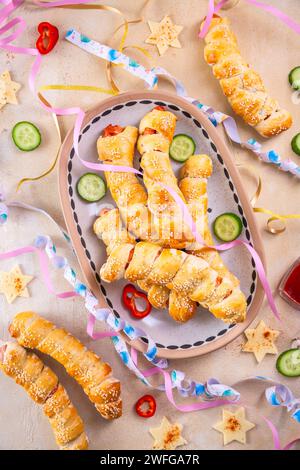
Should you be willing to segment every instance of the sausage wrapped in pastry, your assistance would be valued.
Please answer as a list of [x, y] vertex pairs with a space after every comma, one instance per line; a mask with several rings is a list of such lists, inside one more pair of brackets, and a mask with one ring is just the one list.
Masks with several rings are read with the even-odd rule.
[[[155, 234], [151, 236], [150, 214], [147, 207], [147, 194], [144, 188], [139, 182], [135, 174], [128, 172], [111, 172], [107, 171], [105, 174], [107, 184], [112, 196], [118, 207], [125, 224], [126, 228], [138, 238], [141, 239], [155, 238]], [[124, 128], [110, 125], [104, 131], [103, 135], [98, 138], [97, 145], [99, 158], [103, 163], [118, 166], [124, 166], [133, 167], [133, 163], [134, 153], [138, 132], [135, 127], [128, 126]]]
[[207, 63], [212, 66], [214, 75], [220, 82], [221, 87], [232, 108], [237, 114], [243, 118], [245, 122], [256, 129], [258, 133], [265, 137], [271, 137], [280, 133], [290, 128], [292, 124], [292, 118], [289, 112], [281, 108], [277, 101], [270, 97], [259, 74], [250, 68], [248, 64], [242, 57], [239, 50], [236, 38], [230, 27], [229, 20], [215, 15], [211, 22], [208, 32], [205, 37], [205, 43], [204, 56]]
[[8, 342], [0, 345], [0, 369], [7, 375], [15, 380], [17, 384], [21, 385], [35, 402], [41, 405], [44, 413], [48, 418], [53, 430], [57, 444], [63, 450], [84, 450], [88, 448], [88, 440], [84, 430], [83, 422], [74, 406], [71, 402], [66, 391], [59, 381], [55, 373], [48, 367], [33, 353], [27, 351], [17, 343], [13, 342]]
[[12, 337], [16, 338], [19, 344], [25, 347], [38, 350], [52, 357], [64, 366], [69, 375], [73, 377], [82, 387], [84, 391], [101, 415], [107, 419], [114, 419], [120, 417], [122, 413], [122, 401], [120, 395], [120, 382], [112, 376], [112, 370], [110, 366], [99, 358], [96, 354], [89, 350], [77, 339], [65, 330], [57, 327], [51, 322], [41, 317], [33, 312], [23, 312], [16, 315], [8, 328]]
[[[117, 208], [109, 211], [103, 211], [94, 223], [94, 230], [98, 238], [102, 239], [107, 246], [108, 259], [100, 273], [103, 273], [106, 282], [111, 282], [123, 278], [136, 243], [128, 232], [122, 226]], [[175, 320], [184, 322], [190, 319], [196, 311], [196, 303], [180, 292], [170, 291], [166, 285], [166, 282], [157, 284], [155, 281], [155, 271], [153, 271], [153, 279], [147, 277], [148, 267], [156, 256], [156, 253], [162, 249], [159, 245], [151, 244], [153, 250], [143, 254], [149, 258], [145, 264], [145, 270], [142, 274], [140, 279], [136, 277], [134, 280], [141, 289], [146, 291], [148, 299], [152, 306], [158, 309], [169, 308], [169, 313]], [[164, 259], [164, 271], [166, 277], [171, 267], [168, 258]]]
[[[208, 223], [207, 207], [208, 203], [207, 190], [207, 178], [211, 176], [212, 170], [212, 163], [210, 158], [206, 155], [192, 155], [181, 168], [179, 186], [187, 202], [191, 214], [195, 222], [198, 231], [207, 245], [212, 246], [213, 240]], [[239, 285], [239, 281], [228, 269], [224, 264], [222, 258], [216, 250], [204, 246], [196, 242], [189, 247], [189, 252], [197, 256], [206, 260], [213, 269], [217, 271], [222, 278], [230, 278], [235, 286]]]
[[193, 239], [189, 228], [184, 224], [182, 211], [168, 190], [162, 187], [162, 184], [172, 188], [180, 198], [184, 199], [183, 195], [178, 187], [177, 180], [172, 169], [169, 157], [169, 148], [174, 134], [176, 123], [176, 116], [162, 107], [158, 106], [144, 116], [140, 123], [139, 130], [140, 135], [138, 139], [137, 147], [142, 156], [141, 162], [141, 166], [143, 170], [143, 180], [148, 192], [148, 206], [153, 218], [154, 227], [161, 239], [171, 238], [170, 246], [177, 248], [184, 248], [189, 240]]
[[[198, 302], [218, 318], [230, 323], [241, 322], [245, 319], [247, 306], [245, 296], [231, 278], [223, 277], [215, 270], [210, 267], [206, 260], [176, 249], [166, 249], [150, 242], [139, 242], [134, 247], [126, 263], [124, 277], [131, 282], [143, 280], [166, 287], [182, 295], [188, 301]], [[101, 279], [109, 283], [118, 278], [112, 279], [110, 267], [110, 255], [107, 262], [102, 267], [100, 273]]]

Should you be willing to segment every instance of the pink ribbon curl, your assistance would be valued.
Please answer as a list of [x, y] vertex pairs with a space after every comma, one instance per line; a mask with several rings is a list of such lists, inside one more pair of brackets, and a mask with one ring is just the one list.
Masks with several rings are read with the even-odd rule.
[[[300, 24], [296, 23], [293, 19], [277, 8], [266, 4], [257, 0], [245, 0], [246, 2], [259, 8], [267, 12], [276, 17], [281, 21], [287, 25], [287, 26], [298, 34], [300, 34]], [[209, 0], [208, 11], [200, 32], [199, 35], [200, 38], [204, 38], [208, 32], [210, 27], [211, 22], [214, 15], [218, 13], [221, 8], [229, 1], [227, 0], [221, 0], [216, 6], [213, 0]]]
[[25, 247], [19, 248], [8, 252], [0, 253], [0, 260], [5, 260], [19, 256], [23, 254], [31, 253], [33, 252], [38, 254], [40, 267], [44, 282], [46, 286], [49, 293], [54, 294], [58, 298], [64, 299], [77, 296], [78, 294], [74, 291], [68, 291], [60, 293], [56, 293], [53, 287], [50, 276], [48, 266], [48, 260], [47, 256], [45, 252], [33, 246], [27, 246]]
[[119, 334], [118, 332], [114, 331], [109, 331], [95, 332], [94, 330], [96, 322], [96, 317], [91, 314], [88, 316], [87, 329], [87, 334], [94, 340], [103, 339], [109, 337], [118, 336]]
[[[158, 374], [162, 375], [164, 380], [165, 393], [169, 401], [178, 411], [185, 412], [190, 412], [213, 408], [226, 405], [234, 404], [234, 401], [225, 401], [220, 399], [218, 400], [208, 400], [204, 402], [200, 402], [183, 405], [184, 404], [177, 404], [174, 399], [173, 392], [172, 381], [169, 372], [161, 368], [157, 367], [153, 367], [142, 371], [142, 373], [146, 378], [151, 377]], [[135, 365], [137, 366], [137, 358], [138, 360], [137, 349], [131, 348], [131, 357]]]
[[286, 451], [291, 449], [293, 445], [300, 441], [300, 437], [294, 439], [287, 444], [283, 447], [281, 446], [279, 434], [277, 429], [274, 424], [270, 420], [263, 416], [262, 417], [270, 429], [272, 434], [274, 445], [274, 450], [277, 450]]

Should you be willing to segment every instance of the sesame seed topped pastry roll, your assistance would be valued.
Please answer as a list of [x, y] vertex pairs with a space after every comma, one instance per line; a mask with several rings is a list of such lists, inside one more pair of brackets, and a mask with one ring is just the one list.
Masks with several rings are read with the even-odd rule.
[[[191, 214], [196, 224], [197, 230], [207, 245], [213, 246], [213, 239], [209, 228], [207, 207], [208, 209], [207, 180], [212, 175], [212, 160], [206, 155], [192, 155], [181, 168], [179, 186], [187, 202]], [[219, 253], [212, 248], [206, 247], [195, 241], [188, 249], [189, 252], [207, 261], [212, 268], [218, 272], [219, 276], [224, 278], [229, 277], [232, 281], [234, 285], [239, 285], [239, 281], [228, 269], [225, 265]]]
[[[138, 258], [136, 264], [133, 258], [134, 248], [136, 243], [131, 236], [122, 226], [118, 209], [103, 210], [100, 215], [94, 223], [94, 230], [98, 238], [103, 240], [107, 247], [108, 261], [100, 268], [100, 277], [106, 282], [111, 282], [127, 276], [130, 277], [131, 282], [136, 282], [139, 287], [147, 293], [148, 300], [153, 307], [159, 309], [169, 308], [170, 315], [177, 321], [187, 321], [195, 313], [196, 307], [196, 303], [187, 298], [180, 293], [171, 292], [166, 285], [166, 281], [173, 279], [170, 275], [170, 270], [174, 265], [172, 255], [172, 250], [164, 250], [163, 262], [164, 276], [164, 282], [155, 273], [155, 260], [162, 249], [159, 245], [151, 243], [148, 246], [148, 250], [143, 251], [142, 256], [146, 258], [145, 269], [141, 269], [140, 261]], [[153, 263], [152, 275], [148, 278], [149, 266]], [[129, 261], [131, 261], [131, 269], [124, 275], [129, 265]], [[130, 243], [130, 248], [129, 253], [125, 256], [127, 248]], [[186, 256], [182, 251], [182, 258]], [[135, 257], [138, 257], [138, 253], [135, 253]], [[137, 265], [136, 272], [134, 266]]]
[[258, 133], [266, 138], [274, 136], [290, 128], [292, 124], [292, 118], [290, 114], [287, 110], [281, 108], [277, 101], [270, 97], [259, 74], [253, 70], [243, 58], [239, 50], [236, 37], [230, 27], [229, 19], [214, 15], [210, 25], [209, 30], [205, 37], [204, 57], [207, 63], [212, 66], [213, 74], [220, 82], [221, 87], [231, 106], [235, 113], [242, 117], [246, 123], [255, 128]]
[[[126, 172], [113, 172], [107, 171], [105, 174], [107, 185], [113, 198], [119, 209], [126, 228], [139, 239], [146, 239], [151, 238], [151, 227], [150, 222], [151, 216], [147, 207], [147, 194], [143, 186], [139, 182], [137, 177], [134, 173]], [[117, 166], [122, 166], [133, 167], [133, 161], [136, 141], [138, 133], [137, 128], [130, 126], [125, 127], [109, 125], [104, 131], [102, 136], [98, 137], [97, 146], [99, 160], [106, 164], [111, 164]]]
[[[169, 310], [170, 314], [177, 308], [183, 308], [192, 315], [196, 306], [188, 301], [198, 302], [216, 316], [226, 322], [233, 323], [245, 321], [247, 307], [246, 300], [238, 285], [235, 285], [231, 278], [222, 278], [216, 270], [212, 269], [207, 261], [191, 254], [184, 253], [180, 250], [163, 248], [150, 242], [137, 242], [132, 253], [128, 258], [124, 276], [128, 281], [133, 282], [137, 280], [149, 282], [154, 281], [158, 285], [169, 288], [174, 294], [179, 294], [182, 298], [177, 300]], [[100, 275], [102, 279], [106, 269], [106, 263], [101, 268]], [[169, 263], [170, 270], [165, 269], [165, 262]], [[173, 318], [182, 321], [175, 313]], [[107, 263], [111, 262], [109, 255]]]
[[34, 401], [42, 406], [44, 414], [47, 416], [52, 427], [56, 441], [61, 450], [84, 450], [88, 448], [88, 440], [84, 430], [84, 424], [73, 404], [72, 404], [66, 391], [59, 381], [55, 373], [43, 363], [41, 359], [33, 353], [28, 351], [15, 342], [7, 342], [0, 345], [0, 369], [8, 376], [14, 379], [16, 383], [22, 386], [28, 394]]
[[57, 327], [51, 322], [41, 317], [33, 312], [23, 312], [16, 315], [9, 327], [10, 334], [17, 340], [19, 344], [27, 348], [36, 349], [52, 357], [65, 367], [67, 373], [77, 381], [82, 387], [84, 391], [94, 405], [101, 416], [107, 419], [114, 419], [120, 417], [122, 413], [122, 401], [120, 395], [120, 382], [112, 376], [112, 370], [109, 364], [102, 361], [94, 352], [90, 351], [77, 339], [65, 330]]
[[[133, 249], [136, 243], [134, 238], [123, 226], [118, 209], [104, 209], [96, 220], [93, 227], [96, 236], [103, 241], [106, 246], [106, 250], [109, 257], [107, 261], [100, 271], [100, 275], [105, 282], [110, 282], [124, 278], [125, 272], [128, 265], [128, 259], [130, 259], [133, 253]], [[137, 285], [143, 290], [147, 292], [149, 301], [154, 308], [166, 308], [169, 296], [169, 289], [154, 284], [149, 282], [137, 280]]]
[[169, 148], [173, 138], [176, 124], [176, 116], [162, 107], [158, 106], [144, 116], [140, 123], [137, 147], [142, 156], [141, 162], [141, 166], [144, 172], [143, 176], [144, 182], [148, 192], [148, 206], [152, 216], [154, 227], [161, 239], [165, 239], [170, 238], [170, 246], [176, 248], [184, 248], [189, 240], [193, 239], [189, 227], [184, 223], [182, 210], [167, 189], [163, 188], [162, 185], [170, 187], [184, 202], [184, 198], [178, 186], [169, 158]]

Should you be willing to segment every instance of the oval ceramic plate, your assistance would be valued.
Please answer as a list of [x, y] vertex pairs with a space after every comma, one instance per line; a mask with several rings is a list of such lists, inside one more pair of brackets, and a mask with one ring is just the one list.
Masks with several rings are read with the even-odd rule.
[[[87, 282], [94, 294], [98, 297], [100, 306], [108, 306], [119, 316], [140, 327], [153, 338], [157, 345], [159, 357], [180, 358], [196, 356], [212, 351], [225, 345], [241, 334], [253, 320], [258, 312], [264, 295], [258, 279], [254, 261], [245, 248], [239, 247], [221, 254], [229, 268], [241, 281], [241, 287], [246, 296], [248, 304], [247, 320], [243, 323], [236, 325], [228, 325], [212, 316], [208, 311], [199, 307], [193, 319], [184, 324], [178, 324], [164, 311], [153, 310], [149, 316], [141, 320], [133, 320], [121, 304], [121, 294], [125, 281], [109, 284], [101, 282], [99, 275], [99, 269], [106, 259], [105, 247], [95, 236], [92, 229], [93, 223], [101, 207], [114, 203], [108, 193], [99, 203], [89, 204], [82, 201], [76, 193], [76, 183], [79, 177], [87, 171], [76, 157], [73, 146], [73, 130], [66, 138], [62, 147], [59, 168], [59, 183], [62, 206], [66, 222], [78, 259]], [[172, 94], [156, 91], [142, 91], [122, 94], [104, 101], [94, 109], [87, 113], [80, 138], [79, 150], [82, 158], [93, 162], [97, 161], [96, 141], [105, 127], [110, 124], [138, 126], [142, 117], [156, 105], [162, 105], [176, 114], [178, 119], [176, 133], [184, 133], [192, 136], [196, 143], [196, 153], [208, 153], [213, 160], [213, 174], [208, 183], [209, 213], [210, 224], [222, 212], [233, 212], [239, 215], [243, 222], [242, 238], [253, 244], [264, 262], [264, 256], [261, 240], [255, 223], [254, 216], [228, 148], [214, 127], [199, 109], [182, 98]], [[146, 350], [146, 338], [133, 343], [138, 350]], [[176, 173], [179, 165], [172, 162]], [[139, 167], [138, 154], [134, 166]]]

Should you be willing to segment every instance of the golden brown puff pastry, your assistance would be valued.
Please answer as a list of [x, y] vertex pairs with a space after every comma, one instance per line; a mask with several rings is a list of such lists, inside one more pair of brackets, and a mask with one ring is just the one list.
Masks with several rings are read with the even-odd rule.
[[[246, 314], [246, 303], [244, 295], [240, 290], [238, 281], [224, 266], [219, 256], [214, 250], [210, 249], [210, 257], [205, 249], [198, 251], [202, 254], [197, 257], [176, 249], [164, 249], [159, 245], [148, 242], [140, 242], [130, 246], [127, 260], [123, 256], [123, 247], [128, 245], [117, 244], [112, 250], [106, 262], [101, 268], [100, 275], [103, 280], [110, 282], [111, 278], [111, 265], [116, 266], [120, 260], [120, 272], [125, 272], [124, 277], [132, 282], [137, 282], [140, 287], [148, 292], [149, 300], [155, 307], [157, 302], [161, 305], [168, 302], [169, 312], [176, 321], [187, 321], [194, 313], [196, 309], [196, 301], [208, 308], [212, 313], [226, 321], [232, 322], [243, 321]], [[211, 160], [206, 156], [192, 156], [182, 169], [182, 175], [196, 182], [200, 180], [202, 196], [207, 197], [203, 192], [201, 175], [210, 176], [212, 169]], [[94, 224], [94, 228], [98, 229], [97, 236], [109, 241], [108, 232], [113, 240], [117, 238], [113, 233], [112, 225], [105, 221]], [[197, 186], [193, 186], [196, 192], [189, 193], [187, 197], [196, 198], [198, 204], [202, 204], [198, 197]], [[109, 213], [104, 213], [99, 217], [107, 218], [111, 223], [113, 219]], [[121, 226], [118, 221], [115, 225], [116, 229]], [[233, 299], [232, 308], [228, 297]], [[222, 313], [222, 305], [225, 300], [225, 307]], [[209, 263], [213, 264], [214, 269]]]
[[[196, 224], [197, 229], [208, 246], [213, 245], [213, 239], [209, 227], [207, 211], [208, 200], [207, 193], [207, 179], [212, 175], [212, 162], [209, 156], [205, 155], [192, 155], [181, 168], [179, 186], [187, 202], [192, 216]], [[217, 251], [211, 248], [206, 247], [196, 242], [189, 248], [189, 252], [205, 260], [218, 274], [222, 278], [229, 277], [235, 286], [239, 286], [239, 281], [228, 269], [224, 264], [221, 257]]]
[[[128, 172], [109, 172], [105, 172], [107, 184], [111, 194], [119, 209], [126, 228], [131, 233], [137, 238], [143, 240], [151, 240], [159, 243], [163, 245], [169, 246], [169, 232], [166, 240], [161, 240], [152, 223], [152, 217], [147, 205], [147, 194], [143, 186], [139, 181], [135, 174]], [[97, 142], [97, 146], [99, 158], [104, 163], [116, 165], [124, 165], [128, 167], [133, 167], [134, 150], [137, 137], [137, 129], [133, 127], [129, 126], [123, 129], [118, 126], [108, 126], [108, 128], [118, 128], [115, 135], [106, 135], [104, 130], [104, 136], [100, 136]]]
[[[150, 237], [150, 229], [149, 222], [151, 217], [147, 207], [147, 194], [144, 188], [139, 182], [135, 174], [127, 172], [105, 172], [106, 181], [111, 194], [119, 209], [127, 229], [137, 237], [142, 239]], [[104, 137], [100, 136], [97, 142], [97, 148], [100, 162], [115, 165], [123, 165], [133, 167], [133, 162], [135, 146], [138, 132], [135, 127], [127, 126], [119, 134]]]
[[161, 285], [166, 285], [171, 282], [186, 258], [187, 254], [181, 251], [179, 253], [174, 249], [164, 249], [160, 254], [154, 261], [148, 274], [147, 281], [149, 281]]
[[[179, 292], [174, 292], [170, 296], [170, 290], [166, 287], [166, 283], [172, 279], [172, 272], [176, 273], [179, 267], [184, 261], [186, 254], [182, 252], [180, 257], [174, 257], [172, 249], [166, 249], [160, 258], [158, 256], [161, 251], [161, 246], [153, 244], [149, 245], [141, 244], [145, 248], [143, 254], [145, 257], [145, 269], [141, 271], [140, 260], [133, 259], [133, 246], [135, 242], [130, 245], [126, 242], [131, 239], [129, 234], [124, 234], [118, 210], [114, 210], [103, 212], [94, 224], [94, 229], [98, 238], [102, 239], [107, 245], [107, 252], [109, 256], [107, 262], [100, 268], [100, 276], [104, 281], [109, 282], [119, 279], [124, 276], [124, 272], [129, 264], [131, 269], [126, 272], [126, 276], [130, 277], [131, 282], [136, 282], [141, 289], [147, 292], [147, 296], [149, 301], [154, 308], [160, 309], [169, 308], [169, 312], [172, 317], [179, 321], [187, 321], [196, 310], [196, 303], [192, 301]], [[153, 267], [150, 278], [146, 276], [152, 263]], [[157, 269], [161, 276], [157, 276], [158, 282], [155, 282]], [[137, 263], [138, 271], [134, 268]], [[135, 252], [135, 258], [139, 254]], [[143, 275], [143, 279], [138, 278]], [[127, 254], [127, 258], [123, 256]]]
[[278, 134], [290, 128], [292, 124], [292, 118], [289, 112], [281, 108], [277, 101], [270, 97], [259, 75], [251, 69], [247, 63], [242, 57], [238, 48], [236, 38], [234, 34], [231, 30], [229, 20], [215, 15], [211, 22], [209, 30], [205, 38], [204, 56], [207, 63], [212, 66], [215, 77], [220, 80], [221, 87], [235, 113], [242, 117], [246, 123], [252, 126], [264, 137], [270, 137]]
[[[184, 322], [188, 321], [195, 313], [197, 305], [193, 300], [188, 298], [184, 292], [168, 290], [172, 286], [167, 283], [172, 278], [187, 255], [181, 251], [179, 256], [171, 256], [172, 251], [178, 255], [178, 250], [170, 249], [163, 249], [150, 242], [140, 242], [137, 245], [133, 256], [125, 273], [125, 278], [133, 282], [137, 277], [146, 279], [143, 281], [137, 281], [138, 285], [143, 289], [147, 291], [147, 296], [150, 303], [156, 308], [164, 308], [168, 307], [169, 314], [177, 321]], [[141, 263], [141, 256], [144, 257], [144, 263]], [[149, 289], [146, 288], [151, 285]]]
[[109, 163], [116, 165], [125, 165], [128, 163], [132, 163], [136, 143], [138, 135], [138, 131], [136, 127], [131, 126], [127, 126], [120, 132], [115, 135], [110, 135], [109, 138], [100, 136], [97, 142], [97, 147], [100, 160]]
[[163, 135], [158, 133], [153, 133], [155, 134], [147, 134], [143, 135], [143, 138], [138, 139], [137, 146], [138, 151], [142, 155], [147, 152], [152, 151], [160, 151], [160, 152], [168, 154], [170, 145], [170, 143], [169, 139], [164, 136]]
[[21, 385], [35, 402], [42, 405], [44, 413], [48, 418], [53, 430], [56, 441], [61, 450], [84, 450], [88, 448], [88, 440], [84, 430], [84, 425], [74, 406], [71, 402], [65, 389], [59, 382], [55, 373], [41, 361], [41, 359], [33, 353], [29, 352], [17, 343], [13, 342], [7, 342], [0, 345], [0, 369], [7, 375], [15, 380], [17, 384]]
[[[155, 260], [158, 256], [162, 249], [159, 245], [154, 244], [150, 242], [138, 242], [135, 246], [133, 255], [127, 268], [125, 274], [125, 278], [132, 282], [136, 282], [138, 280], [147, 278], [151, 268]], [[142, 256], [143, 263], [140, 262]]]
[[106, 263], [101, 267], [100, 272], [101, 279], [106, 282], [111, 282], [125, 278], [124, 277], [126, 268], [128, 264], [128, 260], [130, 256], [133, 251], [135, 244], [122, 243], [114, 247], [113, 250], [109, 253], [109, 257]]
[[[142, 287], [143, 285], [143, 281], [138, 281], [137, 283], [139, 287], [147, 292], [147, 297], [150, 303], [154, 308], [159, 309], [164, 309], [168, 308], [169, 302], [170, 290], [166, 287], [151, 283], [147, 283], [149, 287], [146, 289]], [[144, 286], [145, 288], [145, 283]]]
[[178, 292], [171, 290], [169, 298], [169, 314], [175, 321], [183, 323], [191, 319], [194, 315], [196, 311], [197, 303], [192, 300], [187, 296]]
[[24, 312], [16, 315], [13, 320], [9, 328], [10, 333], [22, 346], [33, 349], [37, 349], [42, 352], [49, 355], [63, 365], [70, 376], [72, 376], [82, 387], [84, 391], [102, 416], [107, 419], [114, 419], [120, 417], [122, 413], [122, 401], [120, 395], [120, 382], [112, 376], [112, 370], [109, 364], [105, 363], [94, 353], [90, 351], [77, 339], [65, 330], [58, 328], [51, 322], [41, 317], [33, 312]]
[[[171, 113], [162, 109], [154, 109], [142, 119], [139, 129], [140, 135], [138, 141], [138, 149], [142, 156], [141, 162], [141, 166], [143, 170], [143, 180], [148, 192], [148, 206], [152, 215], [152, 219], [155, 230], [158, 234], [160, 239], [165, 239], [170, 238], [170, 246], [176, 248], [185, 248], [187, 242], [192, 240], [192, 235], [189, 227], [185, 224], [182, 211], [168, 190], [162, 187], [163, 184], [173, 189], [181, 199], [185, 200], [182, 194], [178, 187], [177, 181], [172, 168], [169, 157], [169, 146], [174, 134], [176, 123], [176, 117]], [[169, 130], [167, 134], [166, 129], [169, 125]]]
[[[173, 138], [176, 125], [176, 116], [171, 112], [165, 110], [158, 106], [144, 116], [140, 122], [139, 129], [140, 136], [144, 134], [146, 129], [153, 129], [156, 133], [161, 135], [171, 143]], [[138, 141], [138, 148], [140, 152], [143, 143], [143, 139]], [[161, 148], [156, 148], [156, 150], [164, 151], [165, 149]], [[156, 145], [156, 140], [152, 140], [151, 142]], [[154, 150], [153, 146], [150, 150]], [[146, 150], [149, 151], [149, 149]]]
[[[107, 254], [110, 255], [108, 262], [100, 269], [101, 276], [104, 281], [111, 282], [120, 279], [124, 277], [125, 272], [132, 249], [136, 242], [133, 236], [129, 234], [127, 230], [123, 226], [118, 209], [104, 210], [96, 220], [93, 227], [95, 233], [100, 240], [101, 238], [107, 247]], [[165, 287], [159, 286], [149, 282], [141, 281], [137, 281], [138, 286], [143, 290], [147, 292], [148, 300], [154, 308], [166, 308], [168, 304], [169, 294], [169, 290]]]
[[103, 241], [107, 248], [106, 247], [108, 256], [114, 248], [119, 245], [125, 243], [135, 244], [135, 239], [124, 227], [120, 218], [120, 214], [118, 209], [110, 209], [102, 211], [99, 217], [94, 221], [93, 230], [97, 237]]
[[[199, 303], [204, 306], [208, 306], [211, 313], [216, 314], [226, 322], [240, 322], [245, 319], [247, 306], [245, 296], [240, 290], [239, 286], [235, 286], [231, 278], [222, 278], [205, 260], [187, 253], [182, 265], [181, 263], [183, 256], [180, 250], [173, 249], [172, 254], [174, 257], [174, 265], [179, 270], [173, 269], [172, 274], [173, 278], [167, 277], [164, 269], [160, 271], [156, 269], [155, 279], [157, 284], [165, 285], [173, 291], [187, 297], [191, 300]], [[142, 280], [144, 275], [146, 280], [151, 277], [154, 264], [160, 264], [159, 258], [165, 256], [165, 250], [150, 242], [140, 242], [135, 245], [133, 257], [128, 259], [128, 267], [125, 272], [125, 276], [129, 281]], [[226, 299], [226, 307], [222, 313], [222, 304]], [[232, 295], [234, 300], [232, 306], [228, 300]], [[224, 282], [224, 291], [219, 286]], [[133, 267], [130, 266], [133, 261]], [[235, 299], [239, 299], [238, 303]]]

